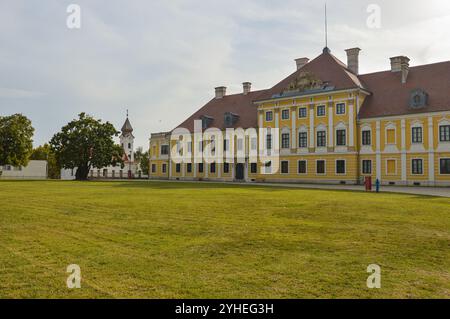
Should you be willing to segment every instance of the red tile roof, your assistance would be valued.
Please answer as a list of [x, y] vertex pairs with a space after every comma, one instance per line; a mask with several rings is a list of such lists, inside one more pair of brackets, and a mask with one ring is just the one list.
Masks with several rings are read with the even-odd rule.
[[[450, 110], [450, 61], [440, 63], [411, 67], [405, 84], [401, 84], [401, 72], [395, 72], [387, 71], [361, 75], [359, 76], [372, 95], [366, 98], [360, 110], [359, 115], [360, 118], [365, 118], [412, 114], [428, 112], [446, 111]], [[411, 109], [409, 106], [411, 92], [416, 89], [421, 89], [428, 93], [428, 104], [425, 108], [417, 109]]]
[[226, 95], [220, 99], [213, 99], [177, 127], [189, 129], [192, 133], [194, 129], [194, 120], [200, 120], [202, 116], [207, 116], [213, 119], [209, 126], [210, 127], [218, 128], [222, 130], [226, 129], [224, 118], [225, 112], [230, 112], [238, 115], [240, 117], [232, 127], [237, 128], [245, 128], [257, 127], [257, 107], [253, 103], [254, 100], [258, 99], [261, 94], [267, 90], [251, 91], [248, 95], [240, 94]]
[[324, 83], [327, 82], [329, 87], [334, 87], [334, 90], [356, 88], [363, 87], [357, 76], [350, 71], [345, 64], [338, 59], [328, 51], [324, 49], [324, 52], [313, 60], [268, 90], [261, 96], [260, 100], [270, 99], [276, 95], [282, 94], [290, 84], [292, 82], [303, 73], [307, 72], [314, 75]]

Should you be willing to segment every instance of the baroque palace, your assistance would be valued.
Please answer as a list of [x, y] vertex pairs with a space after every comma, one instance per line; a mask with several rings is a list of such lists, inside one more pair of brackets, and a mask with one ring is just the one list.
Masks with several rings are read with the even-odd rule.
[[[225, 86], [216, 88], [214, 98], [178, 126], [194, 133], [194, 121], [200, 120], [203, 131], [213, 127], [224, 131], [229, 128], [255, 128], [278, 129], [279, 147], [279, 167], [270, 174], [264, 174], [273, 163], [252, 160], [246, 155], [244, 162], [200, 163], [190, 162], [176, 163], [171, 160], [171, 150], [178, 141], [171, 141], [171, 132], [151, 134], [150, 143], [150, 178], [161, 179], [265, 182], [330, 183], [353, 184], [361, 183], [365, 177], [371, 176], [373, 182], [377, 179], [383, 184], [396, 185], [450, 186], [450, 62], [410, 67], [408, 56], [391, 57], [391, 70], [367, 74], [359, 74], [359, 48], [347, 49], [347, 64], [340, 61], [326, 47], [321, 55], [312, 60], [301, 58], [296, 60], [297, 70], [270, 89], [251, 92], [251, 83], [243, 82], [243, 93], [227, 95]], [[248, 152], [259, 145], [247, 137], [242, 140], [225, 141], [222, 145]], [[196, 147], [201, 149], [205, 146], [190, 143], [186, 150], [190, 155]], [[265, 146], [270, 148], [273, 142], [268, 134]]]

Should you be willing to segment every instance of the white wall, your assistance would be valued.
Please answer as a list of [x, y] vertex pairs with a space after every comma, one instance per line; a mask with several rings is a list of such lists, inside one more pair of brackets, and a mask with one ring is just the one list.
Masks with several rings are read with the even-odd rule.
[[47, 179], [47, 161], [31, 160], [26, 167], [14, 167], [6, 165], [2, 167], [2, 173], [0, 179]]

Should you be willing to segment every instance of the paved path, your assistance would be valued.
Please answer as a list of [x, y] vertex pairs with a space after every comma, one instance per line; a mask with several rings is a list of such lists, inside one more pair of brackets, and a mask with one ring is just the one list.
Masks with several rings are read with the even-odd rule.
[[[340, 185], [308, 184], [280, 183], [246, 183], [230, 182], [208, 181], [184, 181], [162, 180], [167, 182], [206, 183], [218, 183], [238, 185], [260, 186], [281, 187], [295, 188], [312, 189], [336, 190], [359, 191], [365, 191], [364, 186], [356, 185]], [[419, 195], [445, 197], [450, 198], [450, 187], [421, 187], [391, 186], [381, 186], [381, 192], [400, 193]], [[152, 181], [163, 181], [161, 180], [149, 180]]]

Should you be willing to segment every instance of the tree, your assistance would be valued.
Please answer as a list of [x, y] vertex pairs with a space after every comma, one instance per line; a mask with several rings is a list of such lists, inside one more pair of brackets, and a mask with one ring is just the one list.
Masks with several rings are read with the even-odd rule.
[[30, 157], [30, 160], [46, 160], [48, 164], [48, 177], [52, 179], [59, 179], [60, 177], [60, 167], [57, 162], [55, 153], [53, 152], [48, 144], [44, 144], [44, 145], [38, 147], [34, 149]]
[[143, 174], [145, 175], [149, 175], [150, 165], [150, 158], [149, 153], [148, 151], [142, 154], [141, 153], [140, 162], [140, 166]]
[[32, 139], [34, 132], [31, 121], [26, 117], [21, 114], [16, 114], [14, 115], [4, 117], [0, 116], [0, 165], [25, 166], [28, 164], [29, 158], [33, 148]]
[[62, 128], [60, 132], [54, 135], [50, 142], [51, 149], [55, 154], [57, 162], [63, 169], [76, 169], [76, 180], [87, 180], [90, 169], [95, 168], [99, 169], [111, 165], [123, 164], [123, 150], [121, 146], [114, 143], [113, 137], [118, 136], [119, 133], [110, 122], [103, 123], [84, 113], [80, 113], [78, 119], [72, 121]]

